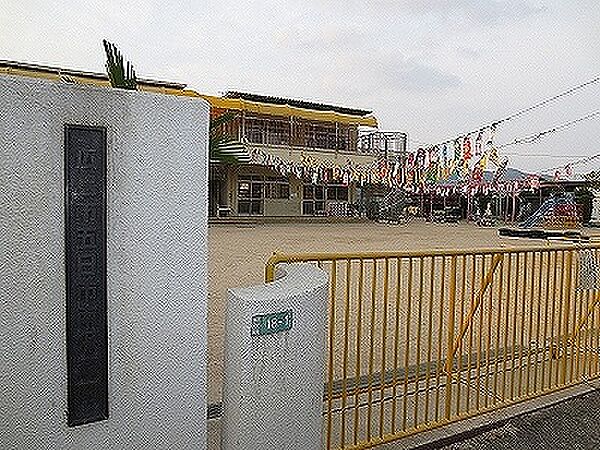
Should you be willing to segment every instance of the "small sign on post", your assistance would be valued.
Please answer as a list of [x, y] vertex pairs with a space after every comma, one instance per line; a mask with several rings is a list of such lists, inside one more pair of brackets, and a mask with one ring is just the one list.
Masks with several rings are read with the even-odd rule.
[[289, 331], [292, 327], [292, 309], [280, 312], [272, 313], [261, 315], [256, 315], [252, 317], [251, 336], [261, 336], [270, 335], [282, 332]]
[[323, 380], [326, 358], [326, 337], [329, 285], [327, 273], [312, 264], [286, 264], [280, 266], [280, 276], [276, 283], [228, 290], [224, 366], [223, 407], [221, 441], [223, 450], [254, 449], [317, 450], [322, 449], [323, 420], [322, 416]]

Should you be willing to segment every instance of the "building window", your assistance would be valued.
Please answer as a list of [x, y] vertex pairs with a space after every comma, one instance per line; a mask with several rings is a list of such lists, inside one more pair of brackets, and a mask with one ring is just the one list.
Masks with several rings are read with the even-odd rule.
[[327, 200], [336, 201], [348, 201], [348, 187], [343, 185], [327, 185]]
[[268, 131], [267, 136], [267, 144], [276, 145], [289, 145], [290, 141], [290, 125], [289, 121], [277, 121], [273, 120], [267, 124]]
[[276, 177], [265, 177], [265, 198], [274, 199], [289, 199], [290, 195], [290, 188], [288, 180], [284, 178]]
[[252, 119], [248, 118], [245, 122], [245, 137], [249, 142], [261, 144], [264, 143], [263, 134], [264, 136], [264, 121], [256, 119]]
[[280, 177], [265, 177], [261, 175], [238, 175], [238, 213], [241, 215], [264, 215], [264, 203], [265, 199], [289, 199], [290, 193], [290, 187], [287, 179]]
[[348, 186], [342, 185], [318, 185], [306, 184], [303, 189], [303, 194], [302, 211], [303, 215], [322, 215], [326, 214], [326, 204], [328, 201], [337, 202], [347, 202], [349, 197], [348, 194]]
[[275, 145], [290, 145], [290, 122], [285, 120], [279, 120], [272, 118], [247, 117], [245, 121], [245, 138], [251, 143]]
[[281, 116], [259, 115], [245, 116], [244, 125], [244, 138], [250, 143], [280, 146], [286, 146], [290, 145], [315, 148], [323, 150], [357, 151], [357, 126], [296, 118], [292, 120]]
[[302, 209], [304, 215], [321, 215], [325, 214], [325, 187], [321, 185], [304, 185], [303, 192], [303, 200]]
[[262, 215], [264, 210], [263, 181], [263, 177], [251, 175], [240, 175], [238, 178], [238, 214], [243, 215]]

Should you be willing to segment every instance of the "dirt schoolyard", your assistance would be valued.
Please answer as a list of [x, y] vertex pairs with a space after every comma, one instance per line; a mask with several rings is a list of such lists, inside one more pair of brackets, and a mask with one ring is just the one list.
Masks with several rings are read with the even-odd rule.
[[209, 227], [209, 284], [208, 329], [209, 364], [208, 376], [209, 392], [209, 403], [219, 402], [221, 397], [224, 324], [227, 289], [255, 285], [263, 282], [265, 263], [273, 252], [336, 252], [391, 251], [490, 248], [508, 246], [540, 245], [540, 241], [522, 240], [510, 240], [498, 237], [497, 228], [485, 228], [466, 223], [454, 224], [437, 224], [415, 220], [405, 225], [395, 225], [372, 223], [240, 225], [216, 225]]

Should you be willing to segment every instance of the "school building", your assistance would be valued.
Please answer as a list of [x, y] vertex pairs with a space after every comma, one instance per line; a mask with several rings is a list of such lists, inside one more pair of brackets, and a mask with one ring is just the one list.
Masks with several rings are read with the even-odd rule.
[[378, 161], [397, 161], [406, 150], [406, 134], [398, 132], [382, 132], [377, 129], [377, 121], [371, 111], [292, 99], [237, 92], [228, 92], [220, 97], [202, 96], [212, 104], [212, 115], [217, 116], [228, 113], [232, 118], [223, 125], [221, 131], [239, 144], [232, 153], [239, 162], [231, 164], [215, 161], [210, 164], [210, 215], [215, 216], [308, 216], [316, 215], [345, 216], [353, 213], [352, 208], [364, 200], [371, 186], [379, 183], [369, 175], [377, 170]]

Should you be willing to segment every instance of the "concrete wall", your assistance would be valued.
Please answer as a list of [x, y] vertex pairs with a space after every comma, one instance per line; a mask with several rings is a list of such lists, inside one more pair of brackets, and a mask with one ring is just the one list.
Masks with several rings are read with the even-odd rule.
[[[0, 372], [0, 449], [201, 449], [206, 441], [206, 357], [207, 153], [208, 105], [201, 100], [0, 76], [0, 304], [0, 342], [2, 353]], [[65, 283], [64, 256], [64, 161], [63, 136], [65, 123], [106, 126], [108, 143], [107, 244], [109, 347], [109, 420], [68, 429], [66, 415]]]
[[[248, 288], [230, 289], [227, 306], [222, 431], [222, 450], [250, 449], [273, 450], [321, 450], [323, 381], [325, 368], [328, 277], [324, 271], [311, 264], [283, 265], [276, 282]], [[255, 335], [253, 324], [255, 316], [291, 311], [291, 329], [267, 335]]]

